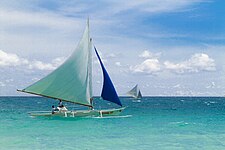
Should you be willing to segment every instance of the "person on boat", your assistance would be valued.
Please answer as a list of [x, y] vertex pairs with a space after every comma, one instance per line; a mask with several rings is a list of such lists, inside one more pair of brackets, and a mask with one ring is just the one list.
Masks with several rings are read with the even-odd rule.
[[90, 98], [90, 102], [91, 106], [89, 106], [89, 108], [90, 110], [94, 110], [93, 105], [93, 98]]
[[57, 108], [54, 107], [54, 105], [52, 105], [52, 114], [56, 113], [54, 112], [57, 111]]
[[63, 108], [61, 107], [65, 107], [64, 106], [62, 102], [62, 100], [59, 100], [58, 107]]
[[63, 113], [69, 111], [67, 109], [63, 104], [61, 99], [59, 99], [59, 101], [57, 109], [59, 113]]

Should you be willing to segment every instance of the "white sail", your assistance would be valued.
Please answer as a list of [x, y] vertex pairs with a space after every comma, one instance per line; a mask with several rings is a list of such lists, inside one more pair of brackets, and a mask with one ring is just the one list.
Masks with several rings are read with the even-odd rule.
[[137, 99], [142, 98], [142, 95], [140, 89], [139, 90], [138, 85], [137, 85], [129, 91], [128, 90], [127, 95], [132, 96], [132, 97]]
[[39, 95], [71, 102], [83, 105], [91, 106], [90, 99], [92, 96], [92, 64], [91, 47], [91, 43], [89, 33], [89, 22], [88, 20], [87, 25], [82, 38], [77, 47], [71, 56], [59, 67], [51, 73], [45, 77], [38, 81], [32, 85], [22, 90], [24, 92]]

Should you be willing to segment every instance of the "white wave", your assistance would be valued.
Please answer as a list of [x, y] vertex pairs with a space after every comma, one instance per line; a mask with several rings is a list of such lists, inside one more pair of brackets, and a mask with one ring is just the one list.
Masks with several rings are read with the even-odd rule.
[[180, 126], [188, 125], [190, 123], [183, 121], [179, 121], [181, 122], [171, 122], [168, 124], [177, 125], [182, 125]]
[[140, 103], [142, 101], [140, 100], [133, 100], [132, 102]]
[[132, 115], [126, 115], [122, 116], [107, 116], [99, 117], [101, 116], [95, 117], [91, 117], [94, 118], [101, 119], [114, 118], [125, 118], [132, 117]]

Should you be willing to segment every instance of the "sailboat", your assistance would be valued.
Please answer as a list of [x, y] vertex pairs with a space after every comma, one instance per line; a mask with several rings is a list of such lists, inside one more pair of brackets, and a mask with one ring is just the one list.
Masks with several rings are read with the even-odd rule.
[[136, 84], [134, 88], [132, 88], [129, 92], [128, 90], [127, 95], [131, 96], [136, 99], [141, 99], [142, 97], [141, 91], [140, 90], [138, 86], [138, 84]]
[[57, 107], [57, 111], [54, 112], [50, 111], [39, 111], [29, 113], [32, 116], [54, 116], [73, 117], [94, 116], [98, 116], [102, 117], [106, 115], [117, 115], [125, 109], [125, 107], [123, 107], [112, 82], [95, 47], [94, 46], [94, 50], [100, 63], [101, 68], [103, 73], [103, 84], [101, 96], [102, 99], [119, 105], [119, 108], [113, 108], [107, 109], [95, 110], [93, 105], [92, 82], [92, 41], [90, 37], [89, 23], [89, 19], [88, 19], [86, 27], [82, 37], [75, 50], [69, 58], [60, 66], [48, 75], [31, 85], [21, 90], [16, 90], [18, 91], [41, 96], [51, 98], [55, 100], [60, 100], [65, 102], [69, 102], [83, 106], [87, 106], [88, 109], [82, 110], [69, 110], [65, 107]]

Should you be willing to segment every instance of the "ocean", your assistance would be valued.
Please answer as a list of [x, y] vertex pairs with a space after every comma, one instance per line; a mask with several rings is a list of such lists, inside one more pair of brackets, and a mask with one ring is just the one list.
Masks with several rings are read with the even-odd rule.
[[[76, 150], [162, 150], [221, 150], [225, 149], [225, 97], [145, 97], [138, 101], [131, 98], [121, 97], [122, 104], [127, 107], [119, 116], [102, 118], [95, 117], [77, 118], [60, 118], [30, 117], [28, 112], [42, 110], [51, 110], [51, 105], [57, 105], [58, 102], [47, 98], [37, 97], [0, 97], [0, 150], [34, 150], [38, 149], [43, 150], [67, 149]], [[109, 103], [101, 101], [99, 98], [95, 98], [95, 102], [96, 108], [108, 107], [114, 107]], [[63, 103], [71, 109], [75, 109], [74, 106], [68, 103]], [[77, 110], [81, 108], [76, 106]]]

